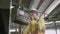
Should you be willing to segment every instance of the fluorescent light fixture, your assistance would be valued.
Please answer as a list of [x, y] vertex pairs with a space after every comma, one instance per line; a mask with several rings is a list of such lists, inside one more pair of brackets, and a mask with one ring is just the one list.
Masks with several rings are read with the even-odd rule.
[[19, 29], [16, 30], [19, 31]]
[[15, 29], [11, 29], [10, 28], [9, 33], [17, 31]]
[[15, 7], [13, 6], [10, 7], [11, 9]]
[[21, 6], [18, 7], [21, 8]]
[[60, 23], [60, 21], [56, 21], [56, 23]]
[[[17, 30], [15, 29], [11, 29], [10, 28], [9, 33], [14, 32]], [[19, 31], [18, 28], [17, 31]]]
[[[44, 23], [47, 24], [52, 24], [54, 22], [46, 22], [48, 23]], [[60, 21], [56, 21], [56, 23], [60, 23]]]
[[44, 23], [47, 24], [52, 24], [54, 22], [46, 22], [48, 23]]

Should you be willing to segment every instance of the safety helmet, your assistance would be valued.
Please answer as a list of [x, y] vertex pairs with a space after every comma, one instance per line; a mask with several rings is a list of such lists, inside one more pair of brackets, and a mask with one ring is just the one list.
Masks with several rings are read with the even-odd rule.
[[38, 10], [33, 8], [29, 11], [33, 11], [31, 10], [36, 11]]
[[30, 10], [30, 14], [32, 12], [34, 12], [38, 15], [37, 9], [34, 9], [34, 8]]

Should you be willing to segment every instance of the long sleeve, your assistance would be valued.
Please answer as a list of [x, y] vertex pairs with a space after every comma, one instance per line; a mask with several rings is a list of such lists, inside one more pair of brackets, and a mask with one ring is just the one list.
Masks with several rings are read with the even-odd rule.
[[28, 25], [25, 30], [25, 33], [28, 34], [30, 31], [30, 25]]
[[45, 22], [43, 18], [40, 18], [39, 21], [39, 25], [40, 29], [45, 29]]

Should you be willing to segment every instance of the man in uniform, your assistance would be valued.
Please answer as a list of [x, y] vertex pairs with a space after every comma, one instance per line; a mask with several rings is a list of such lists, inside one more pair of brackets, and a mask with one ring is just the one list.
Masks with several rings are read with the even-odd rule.
[[25, 34], [45, 34], [45, 24], [43, 23], [45, 23], [43, 18], [39, 18], [38, 15], [38, 14], [36, 9], [32, 9], [30, 12], [30, 18], [31, 20], [27, 27], [25, 31]]

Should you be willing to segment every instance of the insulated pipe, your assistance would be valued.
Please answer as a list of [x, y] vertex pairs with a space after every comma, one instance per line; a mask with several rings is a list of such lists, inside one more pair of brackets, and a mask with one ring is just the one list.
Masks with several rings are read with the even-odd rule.
[[[50, 12], [60, 3], [60, 0], [54, 0], [53, 2], [47, 9], [44, 13], [46, 13], [45, 16], [46, 18]], [[45, 15], [43, 13], [41, 17]]]
[[33, 4], [31, 5], [30, 5], [29, 9], [35, 8], [36, 9], [40, 1], [41, 0], [34, 0]]

